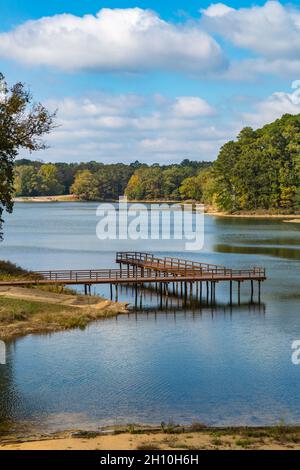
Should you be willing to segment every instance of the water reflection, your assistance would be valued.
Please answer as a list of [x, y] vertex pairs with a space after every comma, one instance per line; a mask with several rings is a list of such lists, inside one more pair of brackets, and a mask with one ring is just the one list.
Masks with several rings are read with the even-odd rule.
[[[240, 305], [235, 287], [232, 306], [229, 305], [229, 289], [225, 282], [218, 284], [213, 304], [204, 287], [201, 301], [195, 290], [185, 298], [169, 292], [161, 296], [153, 289], [132, 290], [129, 286], [118, 290], [118, 300], [131, 303], [132, 310], [129, 314], [91, 324], [84, 330], [74, 330], [48, 335], [27, 336], [9, 344], [7, 366], [0, 368], [0, 419], [20, 429], [24, 423], [43, 431], [72, 428], [92, 428], [105, 424], [136, 422], [157, 422], [172, 420], [183, 423], [197, 420], [216, 425], [273, 424], [282, 419], [289, 423], [300, 423], [300, 368], [291, 364], [291, 342], [300, 337], [299, 292], [300, 269], [298, 244], [300, 228], [279, 220], [218, 218], [205, 216], [205, 247], [200, 253], [166, 253], [162, 256], [177, 256], [239, 268], [256, 265], [266, 266], [268, 279], [263, 285], [261, 305], [257, 305], [257, 288], [252, 303], [249, 283], [242, 283]], [[0, 248], [1, 258], [9, 259], [30, 269], [88, 268], [115, 267], [115, 251], [102, 252], [95, 234], [95, 204], [62, 204], [56, 205], [16, 205], [16, 210], [6, 223], [6, 238]], [[94, 292], [109, 299], [110, 294], [108, 286], [96, 286]], [[137, 241], [134, 249], [144, 251], [146, 243]], [[83, 238], [88, 249], [81, 248]]]
[[[62, 429], [81, 428], [93, 429], [101, 425], [138, 421], [159, 423], [161, 419], [173, 418], [183, 422], [190, 422], [204, 414], [208, 420], [206, 407], [201, 399], [202, 377], [206, 376], [210, 381], [206, 362], [212, 354], [216, 339], [209, 332], [208, 322], [214, 324], [218, 331], [222, 323], [228, 335], [228, 320], [233, 324], [233, 318], [239, 323], [241, 316], [252, 318], [260, 322], [264, 317], [266, 308], [264, 304], [219, 305], [209, 306], [193, 302], [177, 307], [170, 305], [162, 309], [154, 303], [142, 309], [89, 325], [84, 331], [78, 330], [42, 335], [33, 335], [8, 343], [8, 365], [1, 370], [0, 378], [0, 434], [17, 433], [49, 432]], [[184, 414], [180, 408], [182, 394], [187, 396]], [[168, 387], [173, 387], [177, 397], [168, 397]], [[182, 381], [177, 382], [176, 374], [188, 375]], [[220, 372], [223, 368], [222, 364], [216, 365]], [[172, 351], [174, 343], [180, 348]], [[194, 342], [201, 341], [201, 347]], [[188, 364], [194, 366], [185, 370]], [[195, 388], [191, 389], [191, 379]], [[218, 420], [217, 415], [213, 419]]]
[[224, 253], [247, 254], [260, 255], [264, 255], [293, 260], [300, 260], [300, 249], [291, 248], [287, 247], [280, 247], [272, 246], [274, 247], [264, 246], [257, 246], [257, 243], [255, 246], [239, 245], [217, 244], [213, 246], [215, 252]]

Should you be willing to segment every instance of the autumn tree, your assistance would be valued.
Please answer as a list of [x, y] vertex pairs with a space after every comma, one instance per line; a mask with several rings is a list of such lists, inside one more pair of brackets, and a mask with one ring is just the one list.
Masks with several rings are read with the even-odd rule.
[[3, 211], [12, 212], [13, 208], [14, 180], [14, 163], [20, 149], [26, 149], [32, 152], [46, 148], [42, 138], [45, 134], [49, 133], [53, 127], [54, 123], [54, 115], [49, 113], [46, 108], [39, 103], [33, 103], [32, 96], [22, 83], [18, 83], [9, 88], [2, 74], [0, 74], [0, 237], [2, 238]]
[[97, 181], [95, 177], [90, 170], [82, 170], [77, 173], [73, 184], [70, 189], [71, 193], [84, 200], [96, 200], [98, 196], [97, 185]]
[[52, 164], [43, 164], [40, 168], [37, 174], [38, 189], [39, 193], [46, 196], [59, 195], [63, 194], [64, 190], [64, 186], [60, 182], [57, 168]]

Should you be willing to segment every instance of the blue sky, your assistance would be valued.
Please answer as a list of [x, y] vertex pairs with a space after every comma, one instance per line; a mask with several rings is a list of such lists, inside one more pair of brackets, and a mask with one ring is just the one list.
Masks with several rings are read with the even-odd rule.
[[20, 80], [27, 83], [36, 98], [52, 109], [58, 109], [59, 128], [48, 138], [50, 149], [30, 158], [40, 158], [46, 161], [86, 161], [91, 159], [106, 162], [142, 160], [149, 163], [158, 162], [163, 163], [180, 161], [184, 158], [211, 160], [215, 158], [221, 145], [235, 136], [244, 124], [257, 127], [280, 116], [285, 112], [300, 113], [297, 89], [291, 89], [291, 84], [300, 77], [300, 9], [296, 3], [237, 0], [223, 3], [214, 3], [207, 1], [116, 1], [52, 0], [44, 4], [35, 0], [1, 0], [0, 35], [0, 69], [10, 83]]

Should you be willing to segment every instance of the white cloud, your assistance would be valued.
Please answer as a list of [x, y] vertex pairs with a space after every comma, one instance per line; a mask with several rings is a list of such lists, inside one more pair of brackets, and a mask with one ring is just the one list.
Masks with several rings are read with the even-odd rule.
[[209, 31], [216, 32], [229, 40], [235, 45], [239, 47], [248, 49], [265, 57], [271, 60], [288, 59], [295, 59], [294, 54], [299, 60], [300, 46], [300, 11], [292, 6], [284, 6], [276, 1], [268, 1], [264, 6], [255, 6], [248, 8], [232, 9], [223, 4], [212, 5], [207, 9], [202, 11], [203, 16], [202, 23]]
[[259, 101], [252, 97], [242, 96], [233, 97], [217, 111], [202, 98], [197, 96], [187, 96], [170, 99], [161, 95], [147, 96], [128, 94], [96, 94], [79, 98], [67, 98], [60, 100], [52, 100], [45, 104], [50, 110], [58, 108], [58, 127], [46, 138], [51, 148], [30, 158], [40, 158], [46, 161], [84, 161], [95, 160], [105, 162], [131, 162], [137, 159], [148, 163], [159, 162], [163, 163], [180, 161], [186, 157], [197, 160], [212, 160], [216, 157], [221, 146], [227, 141], [234, 138], [244, 126], [259, 127], [281, 117], [283, 113], [300, 114], [300, 81], [295, 81], [291, 92], [279, 91], [264, 99]]
[[181, 117], [191, 117], [208, 116], [214, 114], [214, 110], [206, 101], [201, 98], [197, 97], [181, 97], [177, 98], [173, 106], [173, 111], [176, 116]]
[[210, 5], [207, 9], [201, 10], [202, 16], [200, 24], [211, 34], [218, 34], [230, 42], [236, 47], [251, 52], [251, 57], [241, 56], [240, 51], [237, 59], [233, 56], [227, 69], [218, 73], [215, 77], [242, 81], [255, 79], [260, 75], [272, 75], [292, 78], [300, 74], [300, 9], [290, 4], [284, 5], [277, 1], [268, 1], [264, 5], [235, 9], [221, 3]]
[[299, 81], [295, 81], [292, 85], [294, 91], [290, 93], [286, 92], [276, 92], [274, 93], [266, 99], [256, 103], [255, 106], [254, 112], [247, 112], [242, 113], [241, 120], [245, 125], [250, 125], [255, 127], [259, 127], [263, 125], [271, 122], [279, 118], [284, 114], [300, 114], [300, 92]]
[[199, 96], [187, 96], [170, 99], [160, 95], [143, 96], [128, 94], [102, 94], [80, 98], [68, 98], [48, 101], [46, 104], [49, 109], [58, 109], [58, 126], [47, 139], [51, 148], [35, 156], [48, 161], [79, 161], [95, 160], [108, 162], [115, 161], [131, 161], [139, 159], [150, 163], [154, 161], [180, 161], [185, 157], [208, 160], [215, 157], [220, 146], [226, 139], [228, 134], [228, 127], [218, 128], [212, 124], [211, 119], [217, 119], [217, 114], [212, 106]]
[[227, 6], [227, 5], [220, 3], [216, 3], [218, 4], [212, 4], [206, 9], [199, 10], [202, 12], [200, 13], [202, 13], [208, 17], [216, 18], [217, 17], [221, 17], [227, 14], [227, 13], [235, 11], [233, 8]]
[[0, 56], [34, 66], [49, 66], [69, 71], [86, 70], [136, 72], [152, 69], [183, 71], [196, 74], [206, 74], [223, 68], [226, 62], [220, 47], [214, 39], [201, 29], [199, 23], [174, 24], [163, 20], [154, 12], [138, 8], [120, 9], [105, 9], [100, 10], [95, 16], [87, 15], [80, 17], [69, 14], [56, 15], [26, 22], [11, 31], [0, 34]]

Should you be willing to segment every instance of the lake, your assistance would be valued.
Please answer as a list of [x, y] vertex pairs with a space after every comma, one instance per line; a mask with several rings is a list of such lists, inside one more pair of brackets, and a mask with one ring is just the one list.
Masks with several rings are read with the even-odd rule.
[[[171, 420], [178, 423], [202, 422], [213, 425], [270, 425], [283, 421], [300, 424], [300, 367], [291, 363], [291, 342], [300, 338], [299, 282], [300, 278], [300, 225], [272, 219], [223, 218], [206, 215], [205, 220], [205, 246], [200, 252], [166, 252], [157, 254], [176, 256], [238, 268], [262, 265], [266, 267], [268, 279], [262, 286], [262, 305], [249, 304], [249, 286], [242, 285], [241, 305], [229, 306], [228, 285], [217, 285], [217, 304], [213, 307], [191, 303], [184, 305], [171, 295], [167, 305], [161, 305], [154, 294], [145, 290], [139, 296], [139, 304], [132, 313], [91, 324], [84, 330], [75, 330], [45, 335], [30, 335], [7, 344], [7, 366], [0, 365], [0, 420], [13, 423], [15, 429], [27, 427], [41, 431], [51, 431], [75, 428], [95, 428], [104, 424], [127, 423], [158, 423]], [[0, 259], [8, 259], [30, 269], [88, 268], [115, 267], [115, 251], [101, 245], [95, 234], [97, 203], [18, 203], [13, 215], [6, 217], [5, 240], [0, 246]], [[135, 303], [131, 289], [123, 288], [118, 299]], [[105, 285], [93, 289], [100, 295], [109, 296], [109, 290]], [[147, 243], [136, 241], [134, 250], [147, 251]]]

